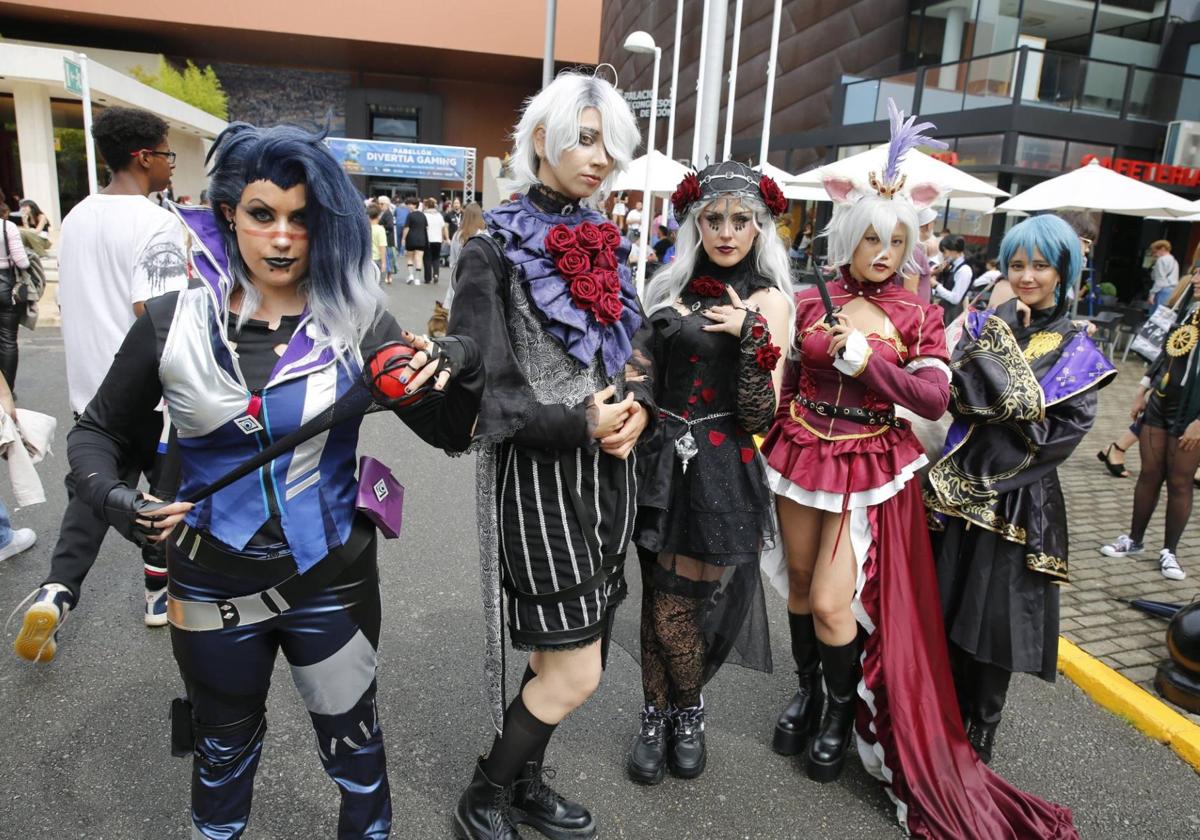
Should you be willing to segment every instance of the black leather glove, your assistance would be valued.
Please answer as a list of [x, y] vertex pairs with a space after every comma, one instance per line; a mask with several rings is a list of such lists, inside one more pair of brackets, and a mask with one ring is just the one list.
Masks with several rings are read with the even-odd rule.
[[106, 495], [102, 510], [102, 515], [105, 521], [139, 546], [144, 546], [151, 542], [148, 538], [159, 533], [158, 529], [138, 523], [138, 519], [152, 521], [162, 518], [154, 514], [168, 503], [146, 499], [140, 491], [123, 485], [116, 485]]

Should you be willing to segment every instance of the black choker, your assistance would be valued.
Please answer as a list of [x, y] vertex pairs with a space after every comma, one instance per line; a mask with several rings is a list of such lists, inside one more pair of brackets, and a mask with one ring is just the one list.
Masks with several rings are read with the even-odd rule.
[[528, 189], [528, 197], [535, 206], [544, 212], [560, 215], [569, 215], [577, 210], [579, 202], [538, 182]]

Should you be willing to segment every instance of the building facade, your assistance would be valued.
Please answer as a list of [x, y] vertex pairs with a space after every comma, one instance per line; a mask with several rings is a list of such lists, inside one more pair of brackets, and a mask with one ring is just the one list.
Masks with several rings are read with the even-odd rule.
[[[887, 141], [887, 100], [937, 123], [937, 135], [951, 144], [945, 159], [1012, 194], [1097, 157], [1115, 168], [1191, 199], [1200, 199], [1200, 141], [1187, 139], [1200, 131], [1200, 27], [1195, 0], [868, 0], [841, 2], [784, 2], [770, 144], [770, 162], [796, 173]], [[1097, 214], [1096, 269], [1128, 298], [1141, 288], [1145, 246], [1152, 239], [1169, 238], [1185, 264], [1200, 243], [1200, 226]], [[745, 0], [734, 114], [734, 155], [745, 160], [758, 155], [766, 59], [770, 38], [771, 0]], [[663, 65], [670, 66], [675, 8], [674, 0], [605, 0], [601, 58], [625, 69], [632, 87], [648, 87], [647, 62], [620, 50], [625, 33], [644, 27], [664, 46]], [[944, 222], [980, 251], [994, 254], [1004, 230], [1016, 220], [973, 201], [944, 209]], [[701, 1], [685, 2], [685, 44], [681, 52], [679, 130], [676, 141], [690, 143]], [[1167, 149], [1168, 133], [1173, 123], [1184, 140]], [[733, 34], [730, 23], [724, 60], [728, 66]]]
[[[541, 85], [546, 3], [542, 0], [510, 0], [502, 10], [485, 0], [462, 0], [453, 4], [368, 4], [334, 11], [326, 0], [276, 0], [234, 5], [161, 0], [151, 6], [132, 0], [56, 0], [50, 5], [34, 0], [0, 0], [0, 32], [6, 38], [103, 54], [110, 65], [122, 71], [136, 64], [153, 68], [160, 53], [180, 67], [186, 60], [213, 67], [228, 97], [230, 119], [268, 125], [284, 122], [325, 129], [336, 136], [477, 148], [478, 158], [503, 155], [509, 148], [508, 134], [520, 107]], [[556, 67], [596, 64], [601, 0], [565, 0], [558, 4], [555, 49]], [[356, 177], [359, 187], [366, 193], [394, 192], [426, 196], [463, 188], [463, 183]], [[0, 169], [0, 186], [12, 192], [14, 170]]]

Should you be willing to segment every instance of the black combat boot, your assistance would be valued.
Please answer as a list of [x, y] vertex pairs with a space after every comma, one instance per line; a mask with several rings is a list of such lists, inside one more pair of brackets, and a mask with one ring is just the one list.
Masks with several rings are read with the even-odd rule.
[[799, 688], [789, 704], [780, 715], [775, 726], [772, 748], [781, 755], [797, 755], [805, 749], [809, 738], [815, 734], [819, 726], [824, 699], [820, 669], [820, 661], [812, 616], [808, 614], [789, 613], [792, 651], [799, 679]]
[[858, 645], [856, 641], [842, 646], [834, 647], [819, 643], [820, 655], [828, 696], [828, 704], [819, 729], [810, 744], [807, 774], [810, 779], [823, 783], [832, 782], [839, 777], [850, 742], [853, 736], [857, 696], [856, 689], [859, 678]]
[[477, 765], [473, 779], [461, 796], [452, 819], [454, 835], [459, 840], [521, 840], [521, 836], [510, 819], [509, 803], [511, 796], [511, 789], [493, 784], [485, 774], [480, 761]]
[[665, 775], [667, 760], [667, 739], [670, 728], [669, 716], [652, 705], [646, 705], [641, 712], [641, 727], [634, 739], [627, 762], [627, 773], [634, 782], [647, 785], [655, 785], [661, 783]]
[[551, 769], [543, 769], [541, 762], [527, 762], [523, 771], [514, 784], [510, 813], [513, 823], [530, 825], [552, 840], [590, 840], [596, 836], [596, 821], [584, 806], [564, 798], [546, 783], [543, 777], [552, 778], [555, 772]]
[[668, 762], [671, 772], [679, 778], [689, 779], [698, 777], [705, 769], [707, 756], [705, 741], [705, 713], [702, 697], [697, 706], [675, 708], [671, 714], [672, 724], [669, 742]]

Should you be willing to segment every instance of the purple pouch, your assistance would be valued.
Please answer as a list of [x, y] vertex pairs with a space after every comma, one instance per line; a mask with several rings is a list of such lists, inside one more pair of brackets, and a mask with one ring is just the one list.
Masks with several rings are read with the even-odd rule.
[[359, 477], [356, 501], [356, 508], [368, 517], [388, 540], [399, 537], [402, 523], [404, 488], [395, 478], [386, 465], [370, 456], [361, 456], [359, 463]]

